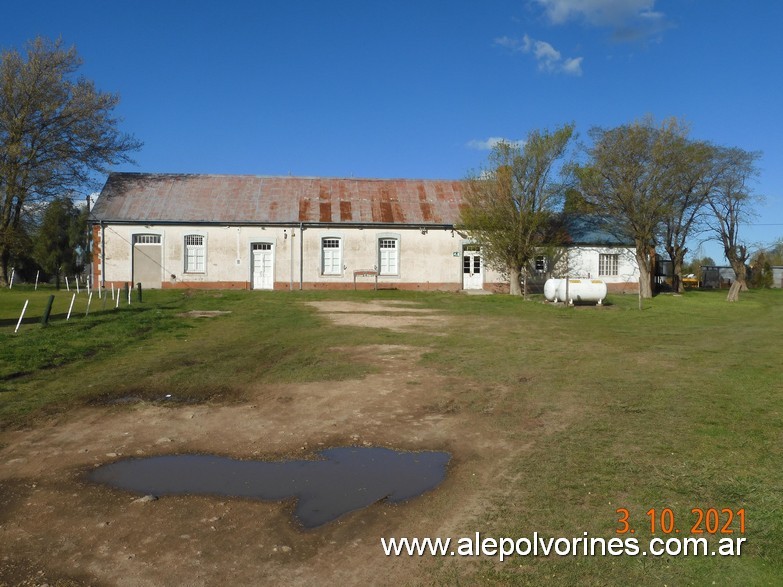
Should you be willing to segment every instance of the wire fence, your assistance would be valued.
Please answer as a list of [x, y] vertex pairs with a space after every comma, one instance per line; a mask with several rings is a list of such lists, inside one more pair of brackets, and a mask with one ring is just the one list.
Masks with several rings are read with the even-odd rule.
[[92, 288], [88, 281], [71, 278], [58, 290], [47, 284], [22, 284], [10, 282], [9, 287], [0, 293], [0, 331], [19, 333], [34, 327], [44, 327], [53, 322], [77, 320], [96, 313], [119, 310], [140, 303], [144, 297], [140, 283], [135, 289], [131, 283], [127, 283], [122, 287], [116, 287], [112, 284], [106, 288], [102, 287]]

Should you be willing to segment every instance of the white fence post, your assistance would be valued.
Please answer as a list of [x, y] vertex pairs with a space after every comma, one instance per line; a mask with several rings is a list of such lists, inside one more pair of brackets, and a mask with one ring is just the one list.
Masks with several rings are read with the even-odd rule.
[[72, 298], [67, 315], [66, 320], [67, 321], [69, 320], [75, 300], [76, 294], [73, 294]]
[[65, 280], [68, 293], [70, 290], [69, 281], [67, 276], [65, 276]]
[[74, 279], [76, 284], [77, 294], [80, 294], [80, 289], [78, 276], [74, 276]]
[[85, 316], [88, 316], [92, 297], [92, 293], [91, 291], [88, 295], [88, 298], [86, 311]]
[[38, 270], [36, 274], [35, 284], [34, 291], [37, 291], [38, 282], [39, 280], [39, 276], [40, 270]]
[[28, 305], [29, 300], [26, 300], [24, 305], [20, 316], [15, 329], [13, 333], [17, 333], [22, 321]]
[[9, 284], [9, 289], [11, 289], [12, 288], [15, 274], [15, 268], [12, 268]]

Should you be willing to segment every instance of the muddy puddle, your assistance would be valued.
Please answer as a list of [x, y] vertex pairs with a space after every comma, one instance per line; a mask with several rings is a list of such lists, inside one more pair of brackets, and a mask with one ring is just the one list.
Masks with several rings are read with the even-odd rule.
[[381, 500], [397, 503], [413, 498], [436, 487], [445, 477], [450, 455], [444, 452], [407, 452], [375, 447], [339, 447], [317, 452], [317, 460], [295, 460], [280, 462], [250, 461], [210, 455], [173, 455], [123, 460], [98, 467], [87, 476], [90, 481], [145, 495], [211, 495], [277, 501], [296, 498], [294, 517], [304, 528], [314, 528]]

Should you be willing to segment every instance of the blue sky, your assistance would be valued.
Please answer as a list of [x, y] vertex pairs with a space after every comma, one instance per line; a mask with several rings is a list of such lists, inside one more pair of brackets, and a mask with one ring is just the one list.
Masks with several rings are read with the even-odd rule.
[[[672, 115], [688, 121], [693, 138], [764, 152], [756, 191], [766, 197], [753, 226], [744, 227], [744, 237], [753, 244], [766, 245], [783, 236], [783, 52], [780, 48], [783, 3], [775, 1], [697, 0], [457, 0], [333, 1], [301, 0], [215, 1], [31, 1], [6, 4], [0, 29], [0, 47], [18, 48], [37, 35], [59, 37], [77, 48], [85, 63], [81, 71], [103, 90], [121, 94], [122, 128], [146, 143], [131, 171], [460, 179], [483, 165], [493, 138], [523, 139], [530, 130], [574, 122], [583, 142], [591, 126], [611, 127], [650, 115], [659, 120]], [[720, 248], [707, 242], [701, 251], [721, 261]]]

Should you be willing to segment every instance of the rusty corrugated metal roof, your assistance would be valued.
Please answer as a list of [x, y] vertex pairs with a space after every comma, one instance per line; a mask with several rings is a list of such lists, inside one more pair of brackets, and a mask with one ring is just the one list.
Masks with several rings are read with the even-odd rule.
[[458, 222], [462, 194], [461, 181], [389, 179], [319, 178], [178, 174], [111, 173], [92, 211], [96, 220], [143, 223], [164, 222], [198, 223], [203, 222], [239, 224], [245, 222], [294, 223], [302, 222], [431, 225], [451, 225]]

